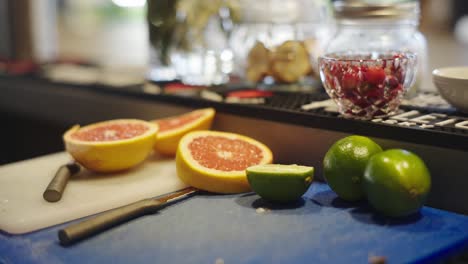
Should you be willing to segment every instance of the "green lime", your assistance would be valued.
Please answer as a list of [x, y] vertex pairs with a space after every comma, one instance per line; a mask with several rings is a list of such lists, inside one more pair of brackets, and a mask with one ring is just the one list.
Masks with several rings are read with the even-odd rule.
[[415, 154], [405, 150], [399, 149], [392, 149], [374, 155], [369, 161], [364, 173], [363, 185], [369, 202], [375, 209], [388, 216], [395, 217], [400, 217], [409, 215], [415, 213], [423, 206], [431, 187], [431, 177], [429, 171], [423, 161]]
[[356, 201], [366, 197], [361, 184], [366, 165], [371, 156], [377, 153], [382, 152], [382, 148], [378, 144], [366, 137], [353, 135], [341, 139], [332, 145], [326, 154], [323, 161], [323, 171], [324, 177], [332, 190], [337, 193], [338, 196], [345, 200], [352, 201]]
[[246, 169], [246, 173], [248, 181], [252, 189], [260, 196], [266, 200], [274, 202], [286, 203], [298, 200], [308, 189], [313, 179], [314, 173], [314, 168], [312, 167], [296, 165], [268, 164], [264, 165], [260, 165], [252, 166]]

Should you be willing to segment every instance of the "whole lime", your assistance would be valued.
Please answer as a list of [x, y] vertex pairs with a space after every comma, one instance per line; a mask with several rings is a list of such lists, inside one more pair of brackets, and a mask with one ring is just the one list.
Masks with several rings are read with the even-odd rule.
[[308, 189], [313, 181], [314, 171], [313, 167], [297, 165], [269, 164], [252, 166], [246, 169], [246, 173], [248, 181], [253, 190], [260, 196], [266, 200], [273, 202], [284, 203], [297, 201]]
[[423, 205], [431, 188], [431, 176], [424, 162], [415, 154], [402, 149], [392, 149], [374, 155], [369, 161], [364, 174], [363, 186], [370, 204], [378, 211], [388, 216], [395, 217], [401, 217], [416, 213]]
[[362, 180], [367, 163], [371, 156], [377, 153], [382, 152], [382, 148], [376, 143], [368, 137], [353, 135], [341, 139], [332, 145], [326, 154], [323, 161], [323, 169], [324, 177], [332, 190], [341, 198], [350, 201], [356, 201], [366, 197], [362, 187]]

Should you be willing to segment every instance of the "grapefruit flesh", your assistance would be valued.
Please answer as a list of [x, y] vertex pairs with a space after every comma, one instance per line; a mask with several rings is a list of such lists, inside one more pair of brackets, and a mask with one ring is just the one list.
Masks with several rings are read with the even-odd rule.
[[251, 138], [233, 133], [213, 131], [197, 131], [186, 134], [179, 143], [176, 157], [177, 173], [181, 180], [194, 187], [207, 191], [218, 193], [237, 193], [250, 191], [250, 186], [247, 180], [245, 170], [251, 166], [271, 163], [273, 158], [271, 151], [267, 146]]
[[182, 137], [189, 132], [199, 130], [207, 130], [211, 128], [212, 122], [216, 111], [212, 108], [206, 108], [204, 109], [200, 109], [184, 114], [177, 116], [161, 119], [151, 121], [159, 126], [159, 130], [156, 142], [153, 149], [161, 154], [173, 156], [177, 153], [177, 147]]
[[156, 121], [160, 128], [160, 132], [164, 132], [176, 129], [181, 127], [200, 118], [203, 114], [202, 112], [192, 112], [187, 114], [186, 114], [176, 117], [163, 119]]
[[112, 141], [132, 138], [140, 135], [147, 131], [150, 128], [146, 125], [138, 124], [127, 124], [124, 123], [120, 124], [111, 124], [95, 127], [91, 129], [78, 131], [70, 136], [74, 139], [84, 141]]
[[113, 172], [128, 169], [144, 161], [151, 152], [155, 142], [158, 129], [157, 125], [146, 121], [134, 119], [118, 119], [92, 124], [81, 128], [78, 124], [66, 132], [63, 137], [66, 149], [74, 159], [86, 168], [93, 171], [100, 172]]
[[262, 151], [260, 148], [245, 141], [238, 139], [231, 139], [219, 136], [208, 136], [204, 137], [199, 137], [194, 139], [188, 146], [192, 156], [200, 165], [211, 169], [223, 171], [241, 171], [248, 167], [258, 163], [263, 159]]

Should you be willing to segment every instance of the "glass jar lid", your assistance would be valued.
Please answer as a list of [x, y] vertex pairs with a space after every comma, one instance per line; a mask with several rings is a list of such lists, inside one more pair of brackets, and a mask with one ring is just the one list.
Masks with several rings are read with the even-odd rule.
[[331, 9], [329, 5], [329, 0], [258, 0], [254, 1], [250, 0], [239, 0], [240, 12], [240, 22], [261, 23], [274, 23], [278, 24], [293, 23], [322, 23], [328, 19], [329, 14], [331, 14]]
[[334, 12], [335, 18], [339, 20], [344, 19], [394, 19], [415, 21], [419, 21], [420, 11], [419, 1], [387, 1], [353, 0], [342, 0], [334, 2]]

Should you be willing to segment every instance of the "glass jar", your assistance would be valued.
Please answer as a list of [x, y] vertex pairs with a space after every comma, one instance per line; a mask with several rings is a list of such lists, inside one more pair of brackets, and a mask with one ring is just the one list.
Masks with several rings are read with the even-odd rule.
[[401, 102], [402, 97], [405, 92], [413, 83], [416, 69], [416, 55], [412, 53], [391, 51], [379, 52], [343, 52], [327, 53], [319, 58], [320, 72], [321, 79], [326, 91], [333, 100], [337, 103], [339, 112], [344, 116], [362, 119], [371, 119], [378, 116], [386, 116], [394, 113], [398, 108]]
[[406, 92], [406, 96], [410, 97], [414, 95], [423, 87], [431, 87], [424, 81], [427, 71], [428, 64], [427, 53], [427, 44], [426, 39], [422, 33], [418, 30], [420, 15], [420, 8], [419, 1], [386, 1], [355, 0], [351, 1], [338, 1], [334, 3], [334, 11], [336, 26], [333, 35], [325, 49], [325, 53], [348, 52], [354, 52], [358, 53], [369, 52], [373, 52], [384, 53], [389, 51], [394, 52], [409, 52], [415, 54], [417, 58], [417, 70], [416, 79], [414, 83]]
[[234, 56], [234, 69], [232, 76], [236, 79], [252, 84], [262, 83], [267, 84], [294, 84], [311, 82], [318, 74], [315, 63], [321, 49], [320, 42], [328, 33], [328, 26], [331, 19], [331, 6], [329, 0], [259, 0], [255, 1], [241, 0], [239, 22], [235, 24], [229, 43]]
[[147, 78], [156, 81], [169, 81], [178, 79], [187, 84], [196, 85], [206, 85], [221, 84], [227, 82], [232, 68], [232, 54], [228, 46], [228, 36], [232, 28], [232, 18], [238, 11], [237, 0], [169, 0], [148, 0], [148, 10], [147, 17], [149, 29], [150, 53], [150, 71]]
[[[340, 113], [346, 117], [351, 117], [363, 119], [371, 119], [377, 116], [387, 116], [396, 112], [404, 95], [411, 95], [416, 93], [422, 75], [417, 76], [418, 68], [426, 68], [426, 43], [423, 36], [417, 29], [419, 16], [419, 3], [415, 1], [401, 1], [391, 4], [370, 4], [362, 0], [353, 0], [351, 1], [338, 1], [334, 3], [336, 30], [325, 49], [325, 53], [319, 58], [320, 76], [326, 91], [337, 104]], [[418, 72], [423, 73], [424, 69]]]

